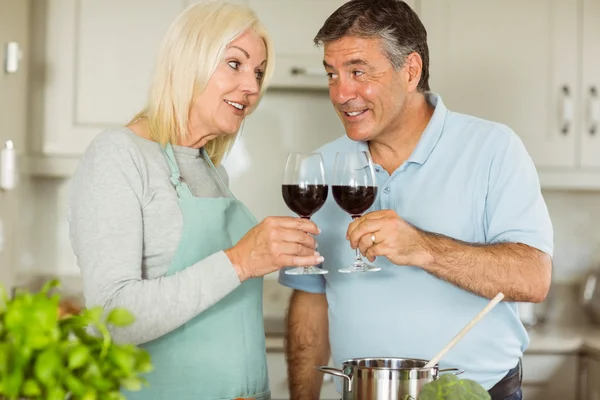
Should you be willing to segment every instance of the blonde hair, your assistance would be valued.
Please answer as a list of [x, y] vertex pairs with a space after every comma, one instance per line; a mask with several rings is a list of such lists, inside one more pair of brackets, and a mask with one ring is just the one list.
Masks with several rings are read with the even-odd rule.
[[[266, 90], [274, 69], [274, 54], [273, 45], [269, 35], [252, 9], [241, 5], [217, 0], [205, 0], [188, 6], [170, 26], [160, 46], [146, 106], [134, 117], [130, 123], [140, 119], [147, 119], [150, 137], [164, 146], [167, 142], [175, 143], [179, 140], [185, 140], [188, 135], [189, 112], [194, 99], [204, 91], [212, 75], [223, 58], [227, 45], [246, 30], [252, 29], [264, 40], [267, 51], [267, 61], [260, 88], [259, 102]], [[222, 135], [210, 141], [203, 147], [215, 165], [219, 164], [236, 139], [236, 135]]]

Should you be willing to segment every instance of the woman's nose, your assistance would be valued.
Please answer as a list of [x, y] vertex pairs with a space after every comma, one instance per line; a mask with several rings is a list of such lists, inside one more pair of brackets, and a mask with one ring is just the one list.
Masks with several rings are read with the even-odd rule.
[[256, 76], [256, 73], [253, 72], [252, 74], [244, 74], [243, 80], [241, 84], [242, 91], [248, 94], [255, 94], [259, 92], [260, 88], [260, 83]]

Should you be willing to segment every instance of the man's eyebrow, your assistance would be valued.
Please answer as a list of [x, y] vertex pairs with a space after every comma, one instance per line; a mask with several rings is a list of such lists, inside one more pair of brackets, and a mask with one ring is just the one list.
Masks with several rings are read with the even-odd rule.
[[[366, 66], [370, 64], [366, 61], [362, 59], [358, 58], [354, 58], [343, 63], [344, 66], [357, 65], [362, 65]], [[324, 59], [323, 62], [323, 66], [326, 68], [333, 68], [332, 66], [328, 64]]]

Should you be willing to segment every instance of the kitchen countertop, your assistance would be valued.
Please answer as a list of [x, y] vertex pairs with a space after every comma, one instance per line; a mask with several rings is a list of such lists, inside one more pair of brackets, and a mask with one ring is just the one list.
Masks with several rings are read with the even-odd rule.
[[[528, 330], [530, 341], [529, 346], [525, 353], [528, 354], [547, 354], [589, 352], [596, 354], [600, 357], [600, 326], [563, 326], [541, 325]], [[274, 352], [283, 352], [283, 320], [274, 318], [265, 318], [265, 324], [267, 351]]]
[[535, 327], [529, 331], [530, 339], [530, 344], [525, 353], [563, 353], [586, 352], [592, 352], [600, 355], [600, 327], [587, 325], [585, 326], [561, 326], [543, 325], [545, 326]]

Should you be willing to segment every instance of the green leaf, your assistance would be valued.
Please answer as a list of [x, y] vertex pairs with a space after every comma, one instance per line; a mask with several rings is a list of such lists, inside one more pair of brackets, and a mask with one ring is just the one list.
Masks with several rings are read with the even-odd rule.
[[130, 391], [137, 391], [141, 390], [142, 386], [143, 380], [142, 380], [138, 378], [126, 378], [121, 380], [121, 386], [126, 389]]
[[90, 308], [86, 310], [82, 313], [82, 317], [90, 322], [95, 324], [100, 323], [102, 316], [103, 312], [103, 308], [99, 306], [95, 306], [97, 307]]
[[37, 381], [33, 379], [30, 379], [26, 380], [23, 386], [22, 393], [24, 396], [29, 397], [34, 397], [39, 396], [43, 393], [42, 392], [41, 388]]
[[98, 364], [97, 361], [93, 360], [92, 361], [88, 363], [88, 365], [83, 374], [83, 378], [87, 380], [91, 380], [97, 378], [101, 378], [102, 374]]
[[122, 308], [114, 308], [109, 314], [107, 318], [106, 322], [115, 326], [120, 326], [120, 327], [129, 325], [134, 322], [135, 319], [132, 314], [128, 311]]
[[33, 332], [28, 335], [26, 342], [32, 350], [39, 350], [48, 346], [52, 341], [50, 337], [42, 332], [36, 331], [38, 332]]
[[50, 348], [39, 354], [35, 363], [34, 370], [34, 374], [39, 381], [47, 387], [51, 386], [55, 383], [57, 374], [62, 368], [61, 358], [57, 348]]
[[81, 400], [96, 400], [97, 398], [96, 390], [95, 392], [93, 389], [89, 389], [81, 398]]
[[58, 302], [54, 302], [45, 298], [44, 300], [37, 303], [34, 307], [30, 307], [31, 311], [29, 311], [30, 317], [34, 322], [36, 326], [40, 329], [45, 332], [49, 331], [55, 327], [57, 323], [59, 316], [59, 309]]
[[83, 345], [77, 345], [69, 351], [68, 360], [68, 368], [72, 370], [79, 368], [84, 365], [89, 358], [90, 354], [89, 348]]
[[98, 392], [105, 392], [109, 391], [113, 389], [117, 386], [117, 382], [116, 384], [113, 379], [97, 378], [96, 378], [91, 381]]
[[56, 386], [54, 387], [48, 388], [46, 400], [65, 400], [66, 395], [66, 391], [60, 386]]
[[9, 343], [0, 343], [0, 376], [4, 375], [5, 372], [8, 371], [9, 365], [9, 357], [11, 350]]
[[106, 394], [106, 400], [126, 400], [126, 398], [123, 394], [118, 391], [113, 391]]
[[109, 358], [115, 365], [119, 370], [123, 371], [126, 375], [130, 375], [134, 371], [136, 360], [134, 355], [127, 351], [119, 347], [115, 346], [109, 350]]
[[15, 355], [14, 362], [14, 367], [19, 368], [23, 367], [28, 364], [29, 361], [32, 355], [32, 349], [29, 345], [25, 344], [20, 346], [19, 346], [18, 350]]
[[86, 385], [82, 381], [72, 374], [68, 373], [64, 379], [65, 385], [69, 392], [77, 396], [80, 396], [86, 393]]
[[136, 355], [136, 370], [141, 373], [147, 373], [153, 370], [153, 367], [150, 354], [145, 350], [140, 348]]
[[60, 281], [56, 279], [52, 279], [54, 280], [47, 281], [42, 288], [39, 293], [43, 295], [47, 295], [51, 289], [55, 288], [60, 287]]
[[11, 369], [10, 374], [5, 376], [4, 386], [4, 392], [7, 396], [12, 397], [18, 396], [19, 394], [24, 380], [23, 371], [19, 369]]
[[5, 317], [5, 325], [7, 330], [15, 330], [19, 328], [24, 325], [24, 309], [25, 307], [17, 303], [13, 303], [13, 304], [7, 311]]

